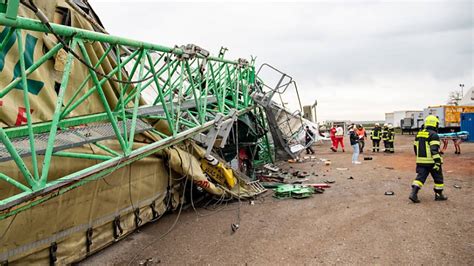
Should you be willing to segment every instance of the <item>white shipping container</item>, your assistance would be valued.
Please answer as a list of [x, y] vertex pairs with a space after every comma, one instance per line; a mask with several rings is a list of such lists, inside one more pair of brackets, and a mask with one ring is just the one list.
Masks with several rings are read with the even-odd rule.
[[427, 117], [429, 115], [433, 115], [438, 117], [439, 121], [439, 126], [440, 128], [444, 128], [445, 126], [445, 111], [443, 106], [439, 106], [441, 107], [429, 107], [424, 109], [423, 112], [423, 117]]
[[394, 114], [393, 112], [391, 113], [385, 113], [385, 123], [389, 124], [393, 124], [394, 120]]
[[401, 120], [405, 118], [413, 118], [413, 122], [415, 126], [418, 118], [419, 120], [420, 115], [422, 120], [423, 118], [423, 111], [416, 111], [412, 110], [410, 111], [395, 111], [394, 114], [394, 121], [393, 126], [396, 127], [401, 127]]
[[409, 115], [410, 115], [409, 117], [413, 118], [413, 127], [411, 128], [421, 128], [424, 122], [424, 116], [423, 111], [415, 111], [411, 112], [410, 110]]
[[401, 127], [401, 120], [407, 117], [407, 111], [395, 111], [393, 114], [393, 127], [398, 128], [396, 127]]

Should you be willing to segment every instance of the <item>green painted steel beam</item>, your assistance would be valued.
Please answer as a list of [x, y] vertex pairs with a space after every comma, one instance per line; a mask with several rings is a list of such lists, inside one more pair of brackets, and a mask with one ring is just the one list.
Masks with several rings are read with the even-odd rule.
[[19, 5], [19, 0], [9, 0], [8, 2], [6, 11], [5, 16], [8, 19], [14, 20], [17, 18]]
[[7, 44], [14, 32], [15, 31], [14, 28], [9, 27], [7, 34], [4, 38], [0, 44], [0, 51], [3, 51], [4, 46]]
[[0, 140], [3, 144], [16, 164], [19, 170], [23, 176], [30, 186], [34, 189], [38, 187], [40, 187], [39, 186], [38, 182], [34, 179], [26, 165], [18, 153], [10, 140], [7, 135], [4, 129], [0, 127]]
[[[98, 113], [100, 114], [95, 114], [68, 118], [61, 120], [58, 125], [59, 128], [66, 128], [90, 123], [106, 121], [107, 119], [107, 113]], [[28, 134], [28, 126], [19, 126], [17, 127], [12, 127], [4, 129], [6, 135], [10, 138], [15, 138], [25, 136]], [[49, 131], [52, 125], [52, 121], [42, 122], [33, 124], [33, 130], [35, 134], [44, 133]]]
[[[94, 83], [97, 89], [99, 96], [107, 115], [108, 119], [111, 124], [122, 149], [124, 152], [127, 148], [127, 146], [118, 126], [117, 121], [118, 123], [116, 116], [113, 114], [104, 92], [97, 76], [97, 73], [89, 69], [88, 69]], [[79, 41], [79, 47], [86, 62], [90, 65], [91, 61], [86, 49], [82, 41]]]
[[70, 152], [61, 151], [53, 153], [53, 156], [59, 157], [76, 158], [81, 159], [100, 160], [106, 161], [107, 160], [113, 159], [115, 157], [104, 155], [92, 154], [82, 153]]
[[25, 192], [32, 192], [32, 190], [28, 187], [19, 182], [12, 178], [2, 173], [0, 173], [0, 179], [1, 179], [13, 185], [19, 189]]
[[[73, 95], [63, 109], [66, 110], [68, 109], [77, 97], [82, 91], [84, 89], [88, 82], [91, 78], [91, 74], [89, 73], [87, 76], [75, 91]], [[109, 46], [102, 55], [94, 66], [94, 69], [97, 69], [109, 54], [112, 49], [113, 46]], [[63, 112], [61, 116], [62, 118], [65, 117], [65, 112]]]
[[[65, 93], [68, 86], [72, 64], [74, 57], [72, 53], [68, 53], [64, 70], [64, 72], [57, 98], [56, 103], [55, 110], [53, 114], [53, 118], [51, 124], [50, 133], [48, 138], [47, 147], [44, 156], [43, 165], [40, 179], [39, 180], [41, 185], [43, 186], [47, 183], [51, 160], [52, 155], [54, 147], [54, 144], [59, 123]], [[74, 50], [77, 44], [77, 39], [73, 38], [71, 46], [71, 50]], [[36, 154], [35, 150], [32, 148], [32, 154]], [[33, 139], [34, 142], [34, 136]]]
[[[127, 148], [125, 154], [127, 155], [131, 153], [134, 141], [137, 119], [139, 103], [140, 98], [142, 89], [143, 89], [142, 84], [143, 83], [139, 83], [136, 88], [137, 90], [135, 97], [133, 108], [131, 123], [131, 127], [129, 133], [128, 147]], [[144, 55], [148, 52], [145, 49], [141, 51], [141, 56], [139, 74], [139, 78], [142, 79], [146, 60]], [[153, 67], [153, 65], [150, 66]]]
[[[35, 151], [35, 143], [34, 134], [32, 126], [32, 120], [30, 104], [29, 98], [29, 94], [26, 71], [25, 60], [25, 56], [20, 56], [19, 62], [20, 62], [21, 81], [21, 85], [23, 89], [23, 95], [24, 105], [26, 110], [27, 124], [29, 140], [30, 148], [31, 151]], [[37, 157], [36, 153], [32, 153], [31, 160], [32, 160], [33, 176], [35, 180], [39, 180], [39, 173], [38, 168]], [[22, 55], [24, 54], [23, 42], [23, 38], [20, 30], [16, 30], [15, 34], [16, 32], [18, 42], [18, 46], [19, 54]]]
[[[153, 76], [153, 81], [155, 82], [155, 86], [157, 87], [158, 94], [157, 99], [159, 99], [165, 113], [166, 118], [169, 123], [169, 128], [171, 131], [173, 127], [174, 129], [174, 122], [166, 104], [162, 90], [160, 87], [158, 79], [156, 76], [156, 74], [153, 68], [151, 68], [152, 70], [151, 69]], [[150, 66], [151, 64], [152, 66], [152, 60], [151, 56], [147, 53], [147, 58]]]
[[115, 156], [121, 156], [121, 154], [120, 154], [108, 147], [99, 143], [94, 143], [94, 145], [107, 152]]
[[[90, 89], [82, 96], [75, 102], [70, 105], [67, 109], [63, 110], [62, 115], [61, 117], [64, 118], [65, 117], [76, 108], [81, 104], [91, 95], [96, 91], [97, 87], [98, 86], [94, 86], [94, 87]], [[112, 77], [119, 69], [120, 68], [116, 67], [110, 73], [105, 76], [107, 77], [102, 78], [99, 83], [101, 86], [106, 82], [108, 81], [108, 78]], [[138, 53], [138, 50], [133, 53], [125, 60], [124, 60], [123, 64], [125, 64], [132, 60]]]

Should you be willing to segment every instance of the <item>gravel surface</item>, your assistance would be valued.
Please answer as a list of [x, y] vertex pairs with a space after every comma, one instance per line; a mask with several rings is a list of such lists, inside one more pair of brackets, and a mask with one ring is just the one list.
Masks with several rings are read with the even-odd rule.
[[[176, 225], [170, 233], [161, 238], [175, 222], [177, 214], [168, 215], [156, 223], [146, 225], [138, 232], [83, 261], [82, 264], [136, 264], [150, 258], [156, 263], [176, 265], [191, 264], [249, 264], [258, 265], [281, 264], [425, 264], [474, 265], [474, 198], [473, 189], [474, 167], [474, 143], [462, 143], [462, 155], [454, 155], [454, 148], [451, 142], [445, 157], [444, 170], [447, 202], [434, 202], [433, 181], [431, 176], [419, 194], [421, 204], [413, 204], [408, 199], [411, 182], [415, 176], [415, 166], [412, 146], [413, 136], [396, 136], [396, 154], [373, 153], [368, 149], [361, 155], [362, 165], [351, 165], [351, 148], [346, 139], [346, 152], [331, 153], [328, 143], [315, 145], [317, 160], [289, 164], [285, 162], [277, 163], [281, 168], [290, 171], [309, 171], [311, 181], [335, 180], [334, 184], [322, 194], [317, 194], [307, 199], [274, 199], [270, 190], [252, 204], [241, 202], [239, 230], [232, 234], [231, 223], [238, 223], [237, 213], [239, 209], [239, 202], [231, 203], [215, 212], [189, 209], [182, 212]], [[326, 167], [319, 158], [331, 159], [332, 164]], [[373, 160], [363, 162], [363, 156], [372, 156]], [[394, 196], [383, 195], [387, 191], [394, 191]], [[349, 168], [339, 171], [335, 168]]]

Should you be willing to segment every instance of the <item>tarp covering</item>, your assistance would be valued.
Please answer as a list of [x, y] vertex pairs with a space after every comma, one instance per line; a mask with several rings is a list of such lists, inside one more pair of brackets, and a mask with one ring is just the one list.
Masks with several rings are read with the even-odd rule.
[[[151, 203], [155, 203], [155, 209], [159, 214], [163, 214], [166, 208], [165, 197], [167, 193], [168, 182], [172, 182], [171, 176], [180, 176], [164, 165], [163, 159], [150, 157], [117, 170], [104, 178], [84, 185], [27, 210], [0, 221], [0, 232], [5, 232], [0, 244], [0, 261], [41, 264], [49, 264], [49, 248], [53, 242], [58, 244], [58, 263], [69, 263], [86, 256], [86, 232], [88, 228], [93, 228], [91, 251], [98, 249], [114, 241], [112, 222], [119, 215], [123, 232], [121, 236], [135, 229], [134, 209], [140, 208], [140, 218], [144, 224], [152, 219]], [[79, 170], [87, 165], [88, 161], [68, 158], [59, 158], [54, 163], [55, 169], [54, 174], [58, 174]], [[175, 187], [172, 183], [169, 196], [173, 196], [169, 203], [170, 208], [178, 206], [180, 186], [178, 182]], [[1, 165], [0, 171], [8, 174], [8, 166]]]

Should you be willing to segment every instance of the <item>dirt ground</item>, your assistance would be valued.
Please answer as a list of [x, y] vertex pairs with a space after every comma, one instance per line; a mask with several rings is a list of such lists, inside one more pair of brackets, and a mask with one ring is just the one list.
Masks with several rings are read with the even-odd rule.
[[[195, 212], [192, 208], [182, 212], [176, 225], [171, 232], [161, 239], [176, 220], [176, 214], [166, 216], [158, 222], [144, 226], [142, 230], [85, 260], [81, 264], [130, 264], [132, 258], [136, 258], [132, 265], [151, 257], [156, 262], [175, 265], [190, 264], [249, 264], [258, 265], [281, 264], [385, 264], [474, 265], [474, 195], [473, 190], [474, 168], [474, 143], [462, 143], [462, 155], [455, 155], [452, 142], [444, 156], [445, 191], [449, 199], [444, 202], [434, 202], [433, 183], [431, 176], [420, 193], [421, 204], [413, 204], [408, 199], [411, 182], [415, 176], [412, 146], [413, 136], [397, 136], [395, 144], [396, 154], [372, 153], [370, 142], [361, 158], [372, 155], [373, 161], [365, 161], [360, 165], [351, 165], [351, 148], [346, 141], [346, 152], [331, 153], [329, 143], [315, 145], [317, 158], [331, 159], [332, 164], [328, 167], [318, 160], [292, 164], [284, 163], [279, 164], [283, 169], [313, 172], [311, 181], [334, 180], [334, 184], [322, 194], [316, 194], [310, 199], [274, 199], [270, 190], [253, 204], [242, 202], [240, 210], [240, 229], [232, 233], [230, 224], [238, 222], [238, 202], [230, 204], [216, 213], [200, 209]], [[392, 191], [396, 194], [392, 196], [383, 195], [387, 191]], [[348, 168], [348, 170], [339, 170], [335, 168]]]

